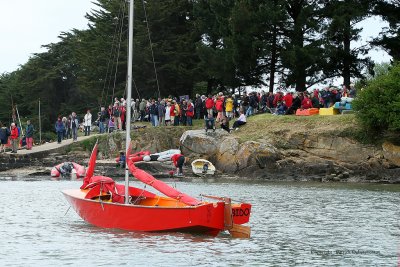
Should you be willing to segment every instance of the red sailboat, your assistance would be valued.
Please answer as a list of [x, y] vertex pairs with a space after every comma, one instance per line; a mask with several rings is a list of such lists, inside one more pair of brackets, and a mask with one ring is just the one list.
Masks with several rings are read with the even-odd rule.
[[[132, 231], [148, 231], [152, 232], [171, 231], [201, 233], [215, 236], [223, 230], [227, 230], [235, 237], [250, 237], [250, 227], [241, 225], [250, 221], [251, 205], [247, 203], [241, 203], [233, 204], [229, 198], [209, 196], [203, 196], [211, 200], [210, 202], [202, 201], [185, 194], [156, 179], [152, 176], [134, 165], [134, 159], [131, 155], [129, 146], [130, 142], [130, 133], [131, 109], [127, 108], [126, 145], [126, 160], [125, 185], [116, 184], [110, 177], [93, 176], [96, 162], [97, 148], [96, 144], [90, 157], [88, 169], [81, 188], [64, 190], [63, 194], [79, 216], [89, 223], [99, 227], [120, 229]], [[127, 106], [131, 107], [132, 71], [133, 1], [130, 1], [129, 32], [128, 84], [127, 97]], [[129, 171], [139, 180], [153, 187], [167, 196], [160, 196], [143, 189], [129, 186]]]
[[[249, 222], [251, 205], [247, 203], [234, 204], [227, 198], [206, 196], [215, 202], [202, 202], [181, 192], [158, 180], [149, 174], [135, 166], [133, 161], [129, 160], [127, 164], [130, 171], [139, 180], [165, 194], [166, 196], [157, 195], [146, 190], [130, 186], [128, 188], [128, 203], [125, 203], [125, 186], [115, 183], [111, 178], [102, 176], [93, 176], [97, 151], [97, 143], [92, 152], [87, 172], [81, 188], [64, 190], [63, 194], [79, 216], [89, 223], [99, 227], [138, 231], [174, 231], [200, 233], [215, 235], [224, 230], [229, 230], [233, 237], [248, 237], [250, 233], [250, 227], [240, 225]], [[127, 159], [130, 153], [128, 148]]]

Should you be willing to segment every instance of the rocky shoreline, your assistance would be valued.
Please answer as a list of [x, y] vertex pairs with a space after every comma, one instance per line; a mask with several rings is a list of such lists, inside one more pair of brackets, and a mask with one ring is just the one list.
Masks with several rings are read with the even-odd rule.
[[[400, 183], [400, 147], [385, 142], [381, 147], [361, 144], [349, 138], [334, 136], [297, 133], [243, 142], [236, 135], [220, 130], [206, 134], [204, 130], [191, 130], [166, 128], [162, 131], [154, 132], [150, 128], [134, 133], [132, 146], [135, 151], [146, 150], [157, 152], [172, 148], [180, 148], [185, 156], [193, 160], [197, 158], [205, 158], [214, 163], [218, 171], [217, 178], [230, 179], [253, 179], [269, 181], [304, 181], [337, 182], [390, 183]], [[0, 157], [0, 161], [3, 167], [0, 176], [4, 177], [9, 175], [20, 176], [48, 175], [52, 166], [60, 162], [71, 161], [86, 165], [90, 154], [89, 149], [97, 139], [93, 137], [82, 144], [76, 143], [67, 148], [38, 156], [27, 156], [9, 155]], [[113, 158], [125, 146], [123, 133], [115, 133], [110, 135], [104, 135], [99, 138], [99, 160], [96, 167], [96, 173], [114, 178], [123, 177], [124, 171], [115, 167]], [[143, 162], [139, 166], [160, 178], [169, 178], [168, 171], [172, 169], [171, 163]], [[190, 166], [187, 166], [186, 174], [191, 173]]]
[[370, 145], [360, 144], [348, 138], [333, 136], [298, 134], [286, 136], [280, 136], [279, 140], [269, 139], [241, 142], [238, 138], [223, 131], [205, 134], [202, 130], [186, 131], [179, 141], [184, 154], [190, 157], [201, 157], [206, 158], [214, 162], [218, 170], [251, 178], [255, 177], [272, 181], [313, 181], [393, 183], [400, 183], [400, 149], [392, 144], [386, 143], [380, 148]]

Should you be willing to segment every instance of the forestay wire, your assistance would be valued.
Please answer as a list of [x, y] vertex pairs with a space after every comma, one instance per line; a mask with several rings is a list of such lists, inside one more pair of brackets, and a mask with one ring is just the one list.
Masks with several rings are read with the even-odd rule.
[[158, 97], [161, 98], [161, 94], [160, 91], [158, 78], [155, 61], [153, 49], [153, 45], [152, 44], [150, 32], [148, 20], [145, 4], [145, 2], [146, 1], [142, 0], [144, 13], [146, 25], [147, 27], [148, 36], [150, 47], [152, 57], [153, 65], [156, 81], [158, 93]]
[[[117, 40], [119, 35], [120, 36], [122, 29], [120, 26], [121, 23], [120, 23], [123, 19], [125, 12], [126, 5], [125, 5], [124, 1], [121, 1], [121, 3], [120, 8], [118, 13], [117, 22], [115, 25], [114, 33], [112, 43], [110, 54], [107, 64], [107, 68], [105, 78], [104, 80], [102, 93], [101, 98], [101, 103], [106, 102], [103, 104], [107, 104], [108, 94], [108, 89], [109, 91], [111, 84], [112, 68], [111, 62], [115, 62], [115, 52], [117, 45], [116, 46]], [[104, 92], [106, 88], [107, 87], [106, 95], [104, 98]], [[114, 89], [112, 97], [111, 102], [114, 97]], [[107, 80], [108, 82], [108, 87], [107, 84]]]

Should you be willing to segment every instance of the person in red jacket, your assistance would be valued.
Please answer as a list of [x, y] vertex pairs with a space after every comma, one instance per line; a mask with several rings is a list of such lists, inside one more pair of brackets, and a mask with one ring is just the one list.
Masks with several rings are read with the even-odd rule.
[[304, 93], [304, 97], [302, 101], [302, 105], [301, 103], [303, 109], [307, 109], [312, 108], [312, 103], [310, 99], [306, 93]]
[[293, 101], [293, 97], [292, 93], [288, 92], [287, 92], [283, 99], [285, 101], [287, 108], [290, 108], [292, 105]]
[[187, 111], [186, 109], [187, 125], [189, 126], [193, 126], [192, 119], [194, 115], [194, 107], [191, 100], [188, 100]]
[[217, 116], [216, 120], [217, 122], [221, 122], [223, 118], [223, 113], [224, 103], [223, 98], [222, 96], [218, 96], [215, 104], [216, 109], [218, 113]]
[[18, 129], [15, 124], [16, 123], [11, 123], [11, 128], [10, 130], [11, 134], [10, 136], [12, 144], [12, 152], [10, 153], [17, 153], [18, 145], [18, 138], [19, 136]]
[[183, 172], [182, 168], [184, 164], [186, 159], [185, 158], [182, 154], [175, 154], [171, 156], [171, 160], [176, 168], [176, 172], [177, 176], [183, 176]]
[[207, 110], [207, 113], [213, 115], [214, 100], [210, 94], [207, 99], [205, 101], [205, 106]]

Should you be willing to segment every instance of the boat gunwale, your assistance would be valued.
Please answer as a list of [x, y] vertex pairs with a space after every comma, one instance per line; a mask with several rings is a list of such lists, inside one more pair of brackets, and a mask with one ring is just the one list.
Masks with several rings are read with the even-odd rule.
[[69, 194], [64, 191], [68, 191], [79, 190], [77, 189], [66, 189], [61, 191], [64, 195], [72, 198], [84, 201], [96, 203], [109, 204], [118, 206], [129, 207], [146, 208], [167, 209], [194, 209], [212, 204], [213, 205], [219, 203], [226, 203], [222, 201], [212, 202], [202, 202], [202, 204], [194, 206], [184, 206], [180, 207], [164, 206], [152, 206], [142, 205], [118, 203], [114, 202], [109, 202], [105, 201], [101, 202], [96, 200], [91, 199], [87, 199], [77, 196]]

